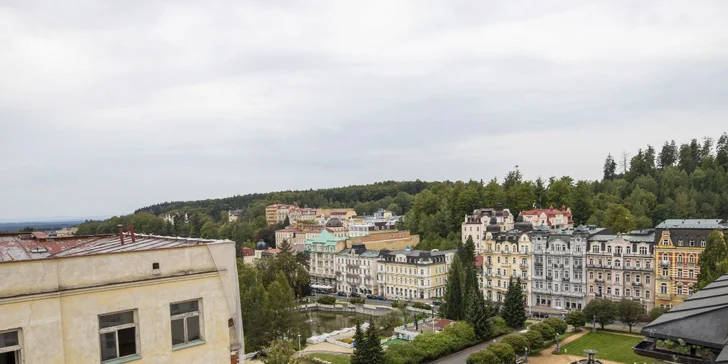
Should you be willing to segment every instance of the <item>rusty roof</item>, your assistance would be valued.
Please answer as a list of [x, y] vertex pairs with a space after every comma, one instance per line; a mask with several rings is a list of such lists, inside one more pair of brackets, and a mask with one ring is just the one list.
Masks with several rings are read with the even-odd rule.
[[124, 245], [121, 244], [119, 235], [101, 235], [52, 238], [39, 238], [32, 234], [0, 234], [0, 263], [8, 262], [47, 259], [127, 252], [187, 247], [203, 244], [214, 244], [232, 242], [228, 240], [217, 240], [173, 237], [139, 234], [135, 234], [135, 242], [132, 242], [131, 235], [127, 233], [124, 237]]

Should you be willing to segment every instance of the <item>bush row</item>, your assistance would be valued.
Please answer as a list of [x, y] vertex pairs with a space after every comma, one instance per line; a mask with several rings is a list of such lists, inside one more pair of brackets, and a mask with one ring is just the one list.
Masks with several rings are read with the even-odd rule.
[[488, 364], [513, 363], [517, 357], [525, 354], [526, 347], [531, 353], [535, 350], [543, 348], [545, 344], [553, 338], [566, 332], [567, 324], [560, 319], [545, 319], [542, 323], [531, 326], [531, 330], [523, 334], [510, 334], [504, 337], [499, 344], [492, 344], [488, 346], [486, 350], [481, 351], [471, 354], [466, 361], [467, 364]]
[[457, 322], [449, 326], [439, 333], [426, 333], [418, 335], [413, 341], [405, 343], [392, 344], [385, 353], [386, 363], [391, 364], [402, 364], [419, 363], [431, 360], [457, 351], [476, 342], [476, 339], [473, 327], [465, 322]]

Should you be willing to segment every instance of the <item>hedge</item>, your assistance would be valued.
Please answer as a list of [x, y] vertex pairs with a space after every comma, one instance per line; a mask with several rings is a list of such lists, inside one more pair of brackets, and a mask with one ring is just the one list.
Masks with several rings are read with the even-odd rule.
[[317, 302], [321, 304], [332, 305], [334, 305], [336, 302], [336, 298], [331, 296], [322, 296], [317, 299]]
[[349, 298], [349, 303], [354, 304], [363, 304], [365, 303], [365, 299], [363, 298], [351, 298], [350, 300]]
[[545, 341], [552, 340], [556, 337], [556, 333], [554, 329], [549, 325], [544, 323], [538, 323], [540, 324], [532, 325], [531, 329], [539, 332], [544, 340]]
[[522, 335], [529, 341], [529, 346], [530, 350], [533, 350], [541, 348], [544, 344], [544, 340], [540, 332], [535, 330], [531, 330], [527, 332]]
[[566, 332], [568, 325], [566, 322], [556, 318], [548, 318], [544, 320], [543, 319], [543, 323], [552, 327], [556, 333], [560, 335]]
[[440, 333], [426, 333], [418, 335], [413, 341], [405, 343], [391, 344], [385, 354], [387, 364], [400, 364], [417, 363], [434, 360], [434, 359], [457, 351], [476, 342], [475, 334], [472, 326], [465, 322], [457, 322], [447, 327]]
[[466, 359], [466, 364], [500, 364], [499, 358], [491, 351], [484, 350], [472, 354]]
[[507, 344], [503, 343], [497, 344], [492, 344], [488, 346], [486, 350], [494, 353], [501, 363], [514, 363], [516, 358], [515, 352], [511, 346]]
[[516, 354], [521, 355], [525, 354], [525, 349], [529, 347], [529, 340], [525, 337], [521, 335], [515, 334], [511, 334], [504, 337], [500, 342], [507, 344], [511, 346]]

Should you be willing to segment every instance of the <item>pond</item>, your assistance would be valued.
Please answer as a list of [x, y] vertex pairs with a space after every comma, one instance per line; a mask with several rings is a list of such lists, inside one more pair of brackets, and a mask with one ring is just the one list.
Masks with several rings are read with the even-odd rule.
[[355, 326], [358, 320], [362, 324], [369, 321], [372, 316], [359, 313], [352, 313], [334, 312], [320, 311], [316, 310], [314, 311], [300, 312], [298, 313], [301, 324], [301, 338], [303, 339], [349, 327]]

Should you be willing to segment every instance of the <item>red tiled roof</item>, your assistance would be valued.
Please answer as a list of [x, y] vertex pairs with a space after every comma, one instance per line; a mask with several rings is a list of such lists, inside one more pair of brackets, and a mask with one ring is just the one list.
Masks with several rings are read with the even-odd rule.
[[263, 250], [262, 254], [263, 253], [277, 254], [281, 252], [281, 250], [279, 249], [273, 248], [271, 249]]
[[440, 319], [434, 326], [440, 330], [444, 329], [447, 326], [455, 322], [455, 321], [447, 319]]
[[255, 253], [254, 249], [246, 247], [243, 247], [241, 250], [243, 256], [254, 256], [255, 254]]
[[484, 257], [479, 255], [475, 257], [475, 266], [478, 267], [482, 267], [484, 259]]
[[572, 221], [572, 215], [571, 211], [564, 206], [562, 206], [562, 209], [556, 209], [552, 206], [548, 209], [536, 209], [521, 211], [521, 215], [538, 215], [545, 214], [549, 220], [549, 226], [550, 224], [550, 219], [558, 215], [562, 215], [566, 216], [569, 223], [573, 222]]

